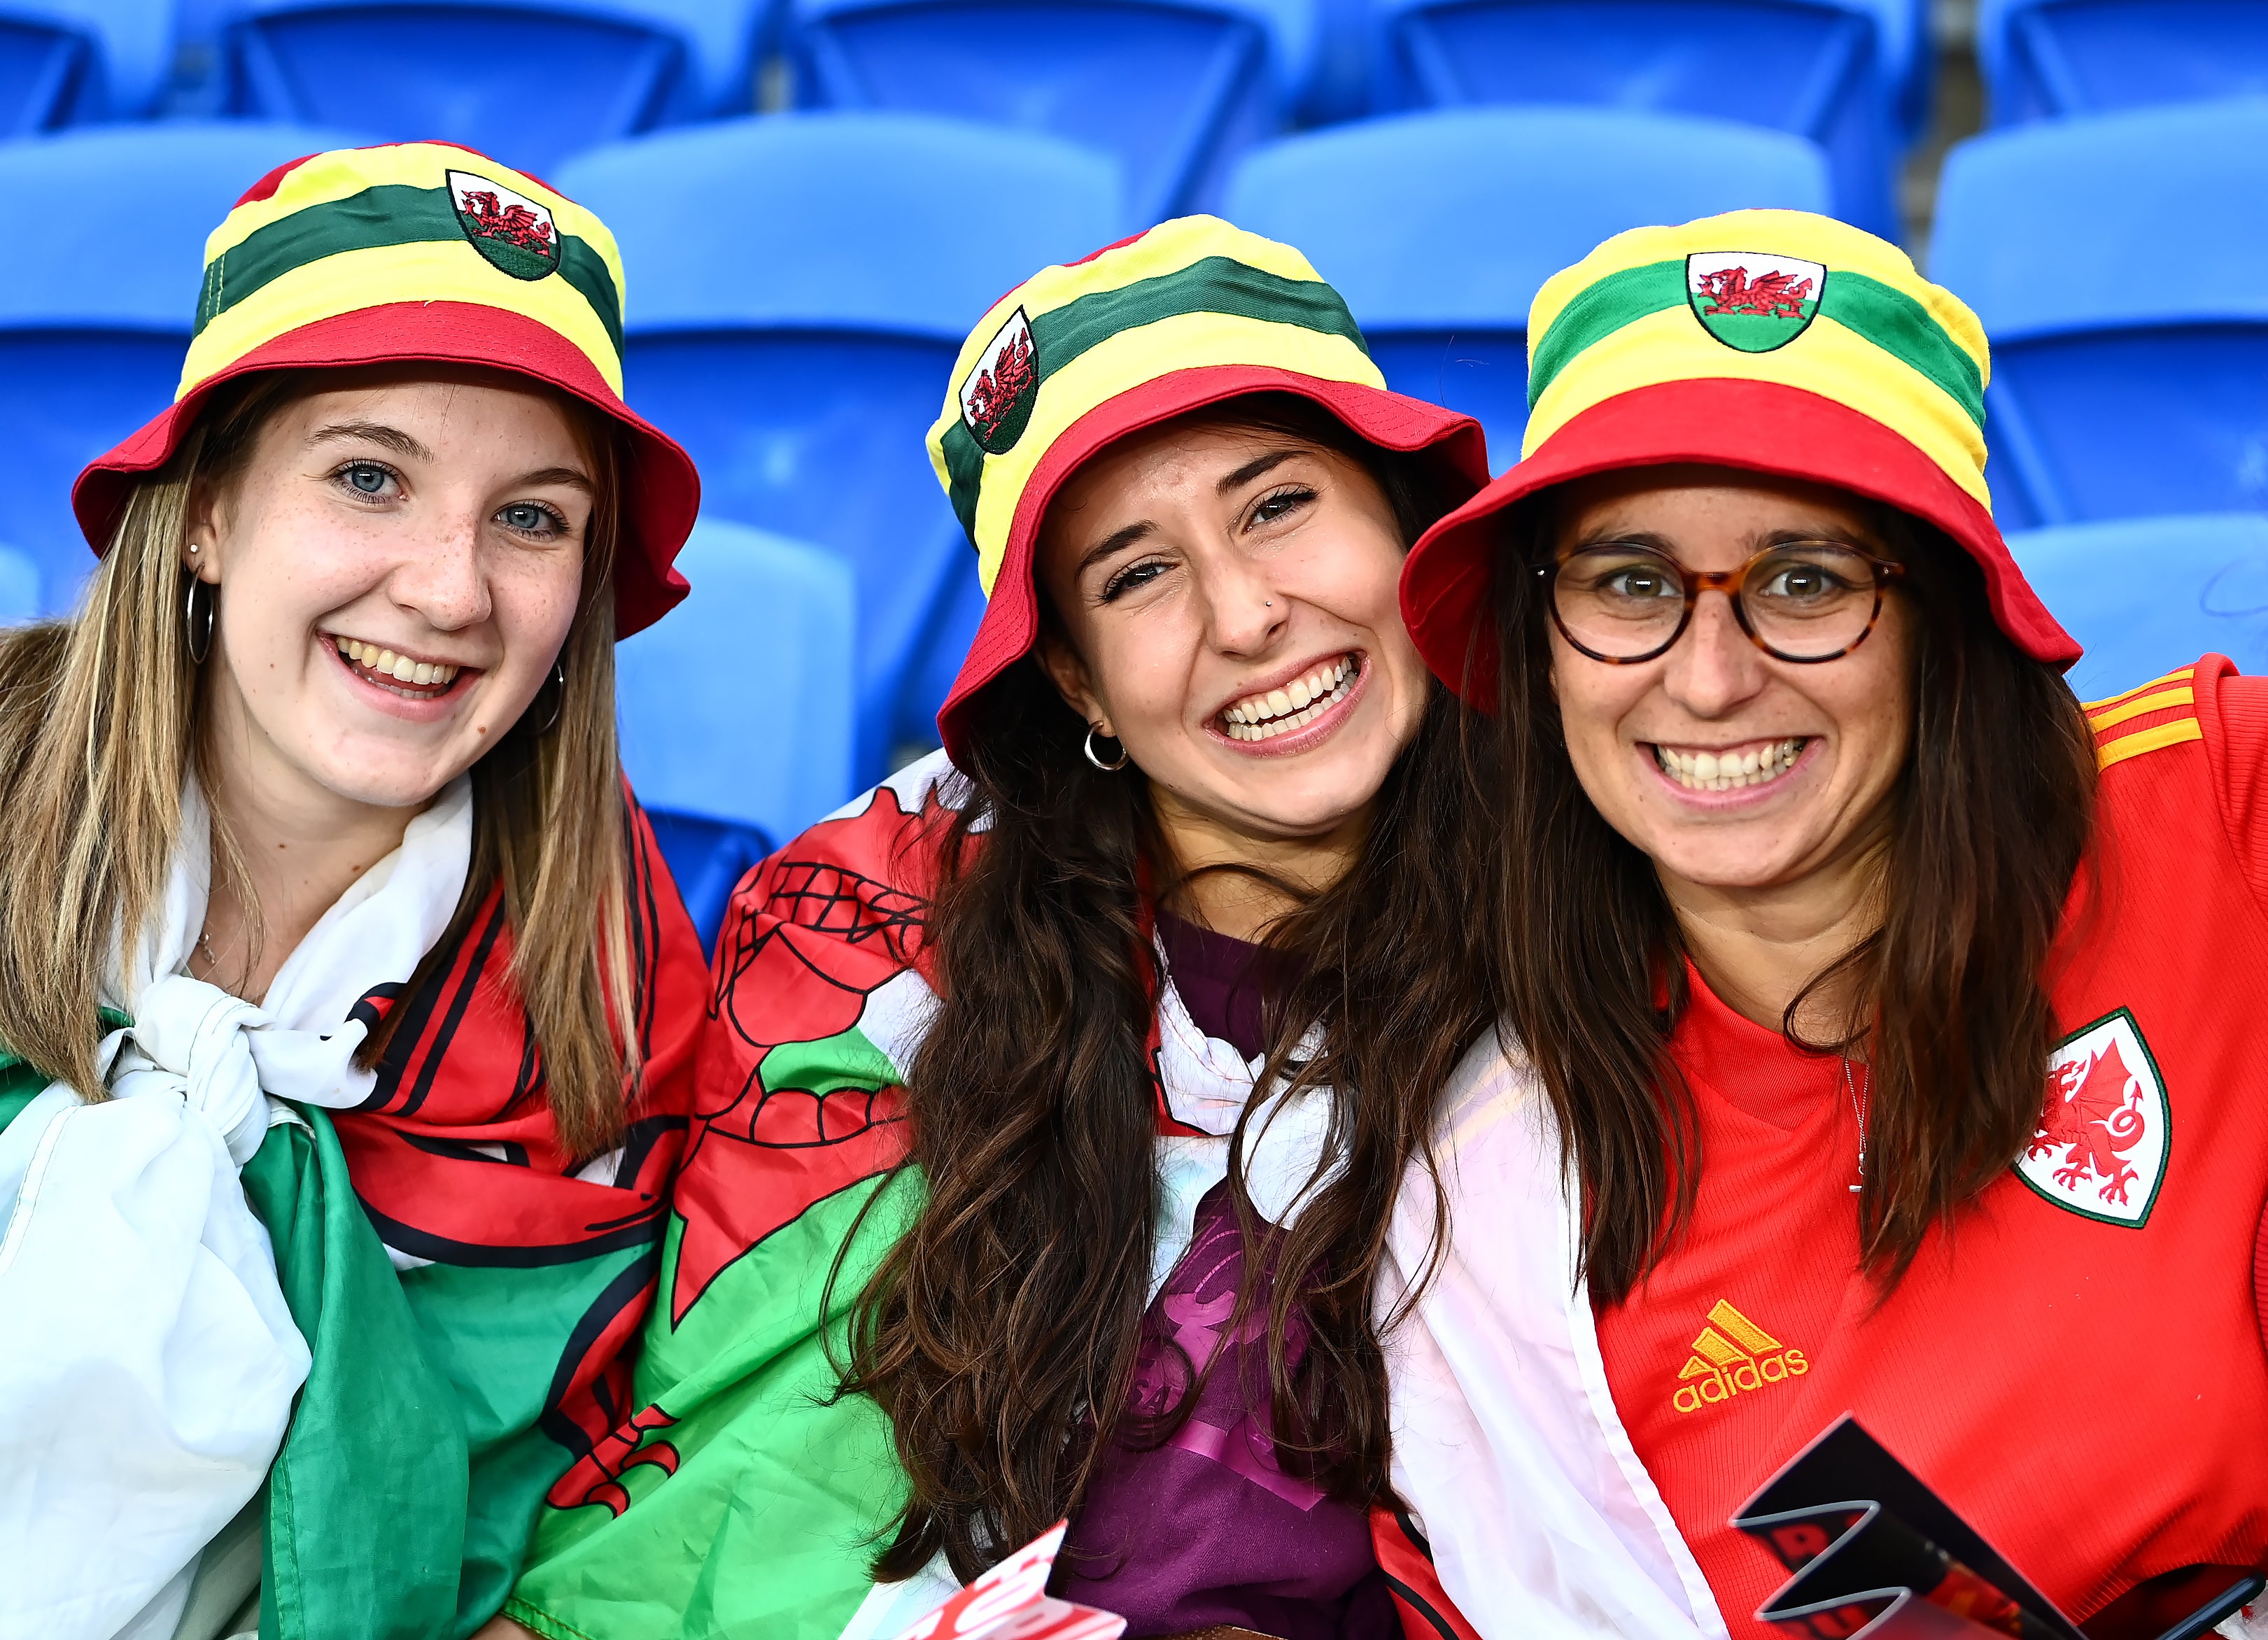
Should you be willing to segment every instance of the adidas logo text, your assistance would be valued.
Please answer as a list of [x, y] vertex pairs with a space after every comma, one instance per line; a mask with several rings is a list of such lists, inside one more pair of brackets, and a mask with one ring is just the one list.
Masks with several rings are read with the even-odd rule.
[[1690, 1413], [1808, 1372], [1808, 1362], [1800, 1350], [1786, 1348], [1728, 1303], [1720, 1299], [1708, 1313], [1708, 1322], [1692, 1345], [1692, 1352], [1678, 1374], [1682, 1383], [1673, 1396], [1673, 1406], [1681, 1413]]

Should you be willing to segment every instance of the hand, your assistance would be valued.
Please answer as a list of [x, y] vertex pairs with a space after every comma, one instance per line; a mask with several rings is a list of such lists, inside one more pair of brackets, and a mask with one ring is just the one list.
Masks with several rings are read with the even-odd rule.
[[471, 1640], [541, 1640], [533, 1631], [506, 1617], [499, 1614], [476, 1631]]

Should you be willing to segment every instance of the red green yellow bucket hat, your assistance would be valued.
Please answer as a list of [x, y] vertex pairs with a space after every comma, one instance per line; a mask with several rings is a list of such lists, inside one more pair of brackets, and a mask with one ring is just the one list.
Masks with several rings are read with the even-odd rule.
[[614, 419], [630, 434], [616, 572], [617, 630], [623, 636], [655, 621], [690, 590], [672, 565], [699, 511], [699, 477], [688, 455], [628, 408], [622, 397], [623, 269], [613, 236], [596, 217], [534, 179], [454, 144], [412, 143], [324, 152], [282, 165], [251, 187], [209, 239], [192, 339], [173, 405], [79, 474], [72, 501], [85, 535], [99, 555], [108, 549], [136, 479], [166, 465], [216, 386], [257, 371], [405, 362], [468, 364], [507, 371], [570, 394]]
[[1491, 594], [1506, 509], [1551, 486], [1616, 468], [1697, 462], [1830, 484], [1898, 508], [1941, 529], [1980, 564], [1995, 621], [2024, 654], [2065, 666], [2081, 653], [2021, 576], [1992, 518], [1983, 432], [1989, 354], [1981, 324], [1954, 295], [1922, 278], [1900, 250], [1867, 232], [1812, 213], [1755, 210], [1621, 233], [1546, 283], [1530, 308], [1528, 420], [1521, 461], [1425, 534], [1404, 564], [1402, 607], [1413, 637], [1435, 674], [1484, 709], [1494, 706], [1494, 643]]
[[988, 607], [938, 721], [947, 754], [959, 753], [975, 696], [1031, 650], [1040, 629], [1033, 552], [1050, 498], [1083, 462], [1123, 436], [1249, 393], [1288, 392], [1314, 401], [1367, 442], [1392, 452], [1428, 453], [1447, 495], [1461, 500], [1487, 482], [1484, 434], [1473, 418], [1389, 392], [1343, 300], [1297, 251], [1206, 216], [1172, 220], [1072, 263], [1043, 268], [998, 300], [975, 326], [961, 350], [927, 445], [936, 473], [975, 548]]

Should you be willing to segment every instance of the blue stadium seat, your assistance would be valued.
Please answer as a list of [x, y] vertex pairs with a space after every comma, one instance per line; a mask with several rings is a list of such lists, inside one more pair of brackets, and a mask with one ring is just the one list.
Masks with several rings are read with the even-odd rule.
[[[1673, 224], [1730, 210], [1761, 207], [1824, 210], [1830, 185], [1823, 154], [1808, 139], [1725, 121], [1565, 107], [1461, 109], [1377, 120], [1285, 140], [1248, 158], [1231, 185], [1228, 213], [1243, 226], [1299, 246], [1346, 298], [1375, 358], [1394, 389], [1476, 416], [1487, 429], [1493, 465], [1499, 472], [1517, 459], [1527, 416], [1526, 322], [1530, 302], [1544, 280], [1616, 232], [1648, 224]], [[1564, 163], [1567, 154], [1583, 155], [1580, 170]]]
[[850, 569], [834, 554], [760, 531], [704, 517], [677, 562], [694, 590], [666, 618], [616, 647], [621, 754], [706, 944], [711, 943], [730, 890], [750, 864], [852, 796], [854, 589]]
[[[1557, 103], [1708, 116], [1769, 127], [1814, 139], [1829, 156], [1836, 215], [1889, 238], [1900, 235], [1895, 173], [1905, 133], [1898, 106], [1919, 44], [1910, 0], [1378, 0], [1381, 107]], [[1573, 175], [1583, 172], [1587, 156], [1570, 151], [1560, 161]]]
[[1977, 19], [1977, 50], [1993, 124], [2009, 124], [2051, 117], [2091, 114], [2144, 106], [2268, 92], [2268, 0], [1982, 0]]
[[38, 225], [39, 254], [18, 256], [0, 284], [0, 536], [34, 557], [48, 610], [68, 610], [93, 562], [70, 508], [70, 488], [79, 469], [171, 402], [189, 337], [207, 236], [241, 194], [274, 166], [318, 150], [361, 140], [341, 133], [250, 123], [181, 123], [92, 129], [0, 144], [0, 221]]
[[2051, 611], [2087, 651], [2067, 676], [2081, 700], [2095, 700], [2129, 689], [2213, 651], [2228, 655], [2247, 673], [2268, 673], [2268, 514], [2249, 512], [2141, 518], [2014, 533], [2008, 537], [2012, 552]]
[[0, 140], [95, 120], [135, 117], [148, 112], [164, 87], [172, 35], [169, 0], [0, 0]]
[[400, 140], [436, 139], [460, 143], [527, 172], [545, 175], [573, 152], [715, 111], [750, 107], [756, 41], [769, 32], [773, 0], [237, 0], [225, 15], [223, 111], [275, 119], [349, 124]]
[[560, 187], [605, 217], [617, 235], [630, 274], [627, 377], [630, 402], [685, 444], [701, 467], [709, 513], [818, 543], [850, 560], [858, 585], [857, 782], [878, 780], [903, 750], [935, 745], [934, 714], [983, 609], [969, 546], [931, 472], [924, 439], [948, 396], [950, 369], [965, 333], [998, 296], [1042, 266], [1085, 254], [1122, 232], [1119, 171], [1106, 156], [1069, 143], [973, 124], [900, 115], [808, 114], [755, 118], [661, 135], [588, 154], [560, 173]]
[[1986, 399], [1991, 480], [1999, 516], [2012, 527], [2161, 513], [2268, 509], [2268, 102], [2191, 105], [2023, 127], [1980, 137], [1953, 151], [1945, 167], [1934, 231], [1932, 275], [1974, 306], [1993, 343], [1993, 372]]
[[1319, 35], [1316, 0], [798, 0], [799, 99], [808, 107], [897, 110], [978, 120], [1079, 141], [1116, 153], [1126, 169], [1130, 226], [1213, 207], [1236, 154], [1274, 132], [1314, 74]]

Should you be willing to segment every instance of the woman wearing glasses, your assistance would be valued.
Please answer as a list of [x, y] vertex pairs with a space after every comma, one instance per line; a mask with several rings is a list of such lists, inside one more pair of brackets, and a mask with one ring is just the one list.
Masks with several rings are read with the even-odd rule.
[[1452, 1097], [1454, 1244], [1397, 1362], [1396, 1479], [1422, 1517], [1443, 1585], [1484, 1635], [1772, 1633], [1755, 1614], [1788, 1574], [1728, 1519], [1770, 1476], [1847, 1410], [2070, 1614], [2153, 1633], [2268, 1557], [2267, 1084], [2250, 994], [2268, 974], [2268, 691], [2213, 656], [2083, 709], [2060, 675], [2080, 652], [2025, 583], [1994, 525], [1981, 467], [1985, 342], [1971, 313], [1886, 244], [1823, 218], [1759, 211], [1620, 235], [1544, 286], [1531, 317], [1533, 414], [1523, 461], [1424, 539], [1404, 574], [1404, 614], [1434, 671], [1492, 716], [1493, 955], [1521, 1054], [1467, 1078]]

